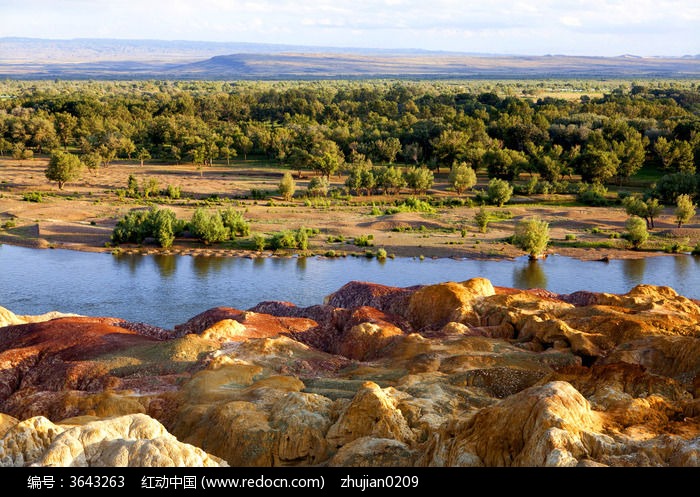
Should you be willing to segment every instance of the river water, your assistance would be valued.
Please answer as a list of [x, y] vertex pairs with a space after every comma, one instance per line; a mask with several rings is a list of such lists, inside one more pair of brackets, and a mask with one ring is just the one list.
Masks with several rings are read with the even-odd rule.
[[117, 255], [57, 249], [34, 249], [0, 244], [0, 305], [17, 314], [40, 314], [53, 310], [92, 316], [109, 316], [170, 328], [212, 307], [221, 306], [247, 309], [262, 301], [279, 300], [305, 306], [323, 303], [324, 297], [351, 280], [372, 282], [400, 287], [449, 281], [463, 281], [476, 276], [488, 278], [494, 285], [521, 288], [544, 288], [560, 294], [583, 290], [623, 293], [640, 283], [671, 286], [682, 295], [700, 299], [700, 257], [686, 255], [653, 257], [632, 260], [586, 261], [555, 255], [533, 263], [525, 257], [513, 260], [429, 259], [399, 258], [382, 261], [358, 257], [335, 259], [315, 258], [245, 258], [201, 256]]

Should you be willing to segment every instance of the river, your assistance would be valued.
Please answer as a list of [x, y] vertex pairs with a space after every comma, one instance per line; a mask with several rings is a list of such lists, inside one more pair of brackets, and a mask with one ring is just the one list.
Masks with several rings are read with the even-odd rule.
[[321, 304], [325, 296], [352, 280], [365, 281], [400, 287], [449, 281], [460, 281], [479, 276], [489, 278], [494, 285], [521, 288], [544, 288], [560, 294], [583, 290], [623, 293], [640, 283], [671, 286], [682, 295], [700, 299], [700, 257], [687, 255], [661, 256], [630, 260], [586, 261], [555, 255], [533, 263], [525, 257], [513, 260], [429, 259], [399, 258], [382, 261], [358, 257], [346, 257], [341, 259], [309, 258], [246, 258], [201, 256], [119, 255], [58, 249], [34, 249], [0, 244], [0, 305], [17, 314], [40, 314], [54, 310], [92, 316], [109, 316], [170, 328], [212, 307], [221, 306], [247, 309], [262, 301], [273, 300], [289, 301], [299, 306]]

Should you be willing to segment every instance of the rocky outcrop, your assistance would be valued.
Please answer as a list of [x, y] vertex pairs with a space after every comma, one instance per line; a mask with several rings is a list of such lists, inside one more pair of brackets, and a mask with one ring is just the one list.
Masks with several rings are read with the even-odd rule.
[[641, 285], [622, 295], [587, 292], [558, 295], [545, 291], [493, 287], [488, 279], [474, 278], [466, 281], [402, 288], [353, 281], [330, 295], [322, 305], [301, 308], [287, 302], [264, 302], [248, 310], [219, 307], [205, 311], [171, 330], [110, 318], [51, 315], [17, 316], [3, 308], [0, 314], [0, 465], [216, 466], [692, 466], [700, 464], [700, 306], [669, 288]]
[[47, 466], [70, 467], [111, 466], [115, 467], [142, 466], [154, 467], [211, 466], [227, 466], [226, 462], [210, 455], [198, 448], [181, 442], [167, 432], [159, 422], [145, 415], [129, 415], [120, 417], [94, 421], [79, 426], [56, 425], [44, 417], [34, 417], [21, 422], [10, 429], [0, 441], [0, 466]]

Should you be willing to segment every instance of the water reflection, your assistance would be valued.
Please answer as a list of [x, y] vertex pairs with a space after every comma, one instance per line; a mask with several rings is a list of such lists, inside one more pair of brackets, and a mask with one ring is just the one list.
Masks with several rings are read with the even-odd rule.
[[515, 269], [513, 275], [515, 287], [524, 289], [533, 288], [547, 288], [547, 277], [544, 271], [543, 265], [544, 263], [540, 261], [528, 261], [525, 266]]
[[675, 266], [674, 270], [678, 276], [684, 279], [689, 277], [694, 265], [693, 265], [691, 260], [692, 256], [683, 255], [679, 255], [674, 257]]
[[199, 255], [191, 256], [192, 262], [192, 266], [195, 272], [199, 276], [206, 276], [210, 273], [215, 274], [219, 272], [227, 266], [232, 265], [233, 258], [217, 256]]
[[700, 258], [687, 255], [653, 257], [633, 260], [584, 261], [553, 255], [544, 260], [533, 262], [521, 259], [510, 261], [399, 258], [380, 261], [363, 257], [350, 257], [339, 260], [323, 258], [237, 258], [213, 256], [164, 256], [135, 254], [115, 256], [57, 249], [49, 251], [7, 246], [2, 246], [0, 253], [0, 304], [18, 314], [36, 314], [53, 310], [90, 315], [106, 315], [168, 327], [184, 322], [205, 309], [226, 304], [245, 309], [267, 300], [285, 300], [300, 306], [315, 305], [349, 281], [356, 280], [401, 287], [450, 281], [462, 281], [474, 277], [486, 277], [495, 285], [523, 288], [543, 288], [558, 293], [570, 293], [581, 290], [626, 293], [633, 286], [640, 283], [670, 286], [680, 294], [693, 298], [700, 298], [700, 287], [697, 276], [700, 269]]
[[118, 265], [125, 265], [128, 267], [130, 274], [137, 274], [139, 267], [143, 265], [145, 258], [143, 255], [133, 254], [121, 254], [113, 256], [113, 260], [115, 260]]
[[155, 264], [158, 269], [159, 273], [162, 277], [167, 278], [172, 277], [176, 273], [177, 263], [178, 257], [171, 255], [162, 255], [158, 254], [153, 256], [153, 260]]
[[629, 282], [630, 286], [634, 286], [643, 283], [647, 264], [647, 260], [644, 258], [639, 259], [628, 259], [622, 260], [622, 269], [626, 280]]

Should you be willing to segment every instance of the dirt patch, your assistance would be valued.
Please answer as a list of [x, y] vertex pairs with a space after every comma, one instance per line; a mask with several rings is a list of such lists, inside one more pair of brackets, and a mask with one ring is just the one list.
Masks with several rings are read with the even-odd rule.
[[[269, 236], [284, 229], [313, 228], [319, 233], [311, 238], [308, 254], [337, 256], [374, 253], [381, 249], [396, 257], [501, 259], [523, 256], [524, 252], [508, 242], [518, 221], [536, 215], [549, 223], [552, 243], [548, 252], [582, 259], [631, 258], [664, 255], [663, 247], [678, 238], [691, 247], [700, 241], [700, 226], [694, 222], [678, 229], [672, 208], [667, 208], [655, 221], [654, 235], [643, 251], [627, 250], [623, 237], [627, 216], [623, 208], [569, 207], [542, 204], [555, 197], [529, 198], [527, 204], [508, 204], [501, 208], [487, 206], [491, 219], [485, 234], [479, 231], [474, 221], [478, 208], [465, 206], [439, 207], [435, 213], [403, 212], [390, 215], [375, 215], [377, 206], [382, 213], [400, 197], [388, 195], [332, 198], [306, 201], [302, 196], [286, 202], [275, 193], [285, 169], [252, 161], [239, 161], [200, 168], [187, 164], [148, 164], [142, 167], [137, 163], [119, 162], [83, 177], [80, 182], [70, 183], [60, 190], [43, 175], [48, 160], [41, 158], [20, 162], [0, 157], [4, 183], [0, 184], [0, 243], [97, 251], [111, 251], [111, 233], [118, 220], [132, 209], [148, 209], [152, 204], [172, 209], [180, 219], [189, 220], [197, 206], [214, 210], [232, 207], [241, 212], [251, 225], [251, 231]], [[118, 250], [125, 252], [247, 257], [291, 255], [289, 251], [257, 253], [246, 248], [251, 245], [236, 241], [207, 247], [192, 239], [178, 239], [169, 251], [152, 245], [122, 245]], [[153, 178], [163, 191], [169, 185], [181, 188], [181, 198], [131, 199], [117, 193], [125, 188], [130, 174], [142, 185]], [[430, 194], [440, 198], [446, 197], [445, 178], [438, 176], [438, 182]], [[31, 202], [23, 199], [27, 192], [40, 192], [41, 202]], [[345, 177], [333, 176], [330, 187], [343, 188]], [[268, 192], [265, 199], [252, 199], [252, 189]], [[357, 246], [354, 242], [359, 236], [370, 240], [369, 246]], [[297, 182], [297, 192], [303, 194], [308, 178]]]

